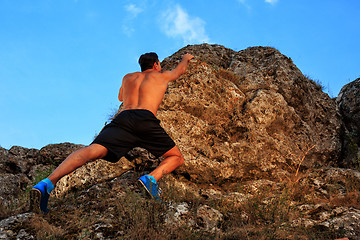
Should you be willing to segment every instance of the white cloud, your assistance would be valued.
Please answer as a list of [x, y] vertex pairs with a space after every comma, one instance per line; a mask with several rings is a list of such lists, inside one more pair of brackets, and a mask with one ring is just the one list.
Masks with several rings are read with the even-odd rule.
[[123, 23], [122, 28], [123, 33], [129, 37], [133, 36], [132, 35], [135, 31], [135, 29], [124, 24]]
[[278, 0], [265, 0], [266, 3], [274, 4], [277, 3]]
[[135, 32], [135, 28], [133, 26], [133, 21], [140, 13], [144, 11], [143, 9], [139, 7], [134, 4], [127, 4], [129, 5], [125, 5], [124, 8], [127, 13], [125, 17], [124, 18], [122, 25], [122, 29], [123, 33], [129, 37], [131, 37], [134, 32]]
[[179, 37], [183, 39], [184, 43], [189, 44], [209, 42], [209, 38], [206, 33], [205, 28], [205, 22], [201, 18], [197, 17], [193, 17], [189, 16], [185, 10], [179, 5], [175, 5], [174, 8], [167, 10], [163, 15], [162, 21], [162, 26], [163, 30], [167, 36], [175, 38]]
[[144, 10], [138, 7], [134, 4], [129, 4], [125, 6], [125, 10], [131, 14], [133, 18], [138, 17], [136, 16]]

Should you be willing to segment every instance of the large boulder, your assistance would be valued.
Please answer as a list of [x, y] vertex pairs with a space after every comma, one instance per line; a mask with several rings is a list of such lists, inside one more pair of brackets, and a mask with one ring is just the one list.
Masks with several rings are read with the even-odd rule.
[[347, 128], [350, 132], [354, 132], [355, 134], [359, 135], [360, 129], [360, 77], [354, 81], [345, 85], [341, 90], [337, 99], [337, 103], [339, 107], [342, 117], [343, 115], [344, 122]]
[[19, 146], [14, 146], [9, 149], [9, 160], [8, 164], [11, 168], [13, 173], [28, 173], [30, 169], [33, 165], [37, 163], [37, 160], [39, 156], [39, 150], [35, 149], [30, 149]]
[[343, 137], [343, 154], [344, 162], [345, 166], [350, 167], [360, 167], [360, 109], [360, 77], [354, 81], [344, 86], [341, 90], [336, 100], [345, 125]]
[[7, 173], [14, 173], [12, 174], [24, 173], [24, 174], [28, 173], [30, 169], [33, 165], [37, 163], [37, 161], [39, 154], [39, 150], [35, 149], [30, 149], [18, 146], [14, 146], [7, 150], [5, 149], [0, 147], [0, 172]]
[[271, 178], [281, 179], [296, 174], [299, 167], [318, 167], [337, 164], [341, 151], [341, 142], [339, 137], [341, 130], [341, 120], [335, 102], [323, 92], [320, 85], [304, 76], [291, 60], [275, 49], [267, 47], [254, 47], [238, 52], [216, 45], [203, 44], [185, 47], [163, 61], [163, 69], [172, 69], [181, 60], [181, 56], [187, 52], [193, 54], [195, 58], [184, 75], [170, 84], [158, 113], [164, 127], [174, 139], [185, 157], [185, 164], [177, 172], [194, 181], [220, 184], [248, 179]]
[[57, 184], [52, 194], [58, 197], [67, 194], [69, 191], [77, 189], [83, 189], [90, 186], [112, 179], [119, 176], [133, 168], [133, 164], [125, 158], [121, 158], [117, 163], [111, 163], [101, 159], [96, 161], [87, 163], [70, 174], [63, 177]]

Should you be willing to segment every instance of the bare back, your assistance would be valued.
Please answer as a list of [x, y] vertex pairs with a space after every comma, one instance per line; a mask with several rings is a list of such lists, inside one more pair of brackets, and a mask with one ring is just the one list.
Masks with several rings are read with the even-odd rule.
[[136, 109], [146, 109], [152, 112], [156, 116], [158, 108], [161, 103], [169, 82], [163, 77], [163, 73], [153, 70], [142, 72], [138, 72], [127, 74], [123, 79], [123, 80], [119, 95], [119, 100], [123, 102], [123, 110]]
[[153, 68], [142, 72], [138, 72], [127, 74], [123, 79], [122, 85], [119, 92], [119, 100], [123, 102], [123, 110], [136, 109], [145, 109], [150, 111], [156, 116], [157, 111], [161, 103], [167, 88], [169, 82], [175, 80], [185, 73], [187, 67], [190, 60], [195, 57], [190, 54], [184, 54], [181, 62], [174, 69], [170, 71], [160, 72], [161, 70], [160, 62], [154, 63]]

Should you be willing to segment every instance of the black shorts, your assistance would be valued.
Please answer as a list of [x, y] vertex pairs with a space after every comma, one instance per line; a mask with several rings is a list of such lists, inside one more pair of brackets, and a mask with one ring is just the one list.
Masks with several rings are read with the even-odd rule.
[[131, 150], [135, 147], [141, 147], [146, 149], [156, 157], [160, 157], [175, 146], [175, 143], [160, 125], [160, 120], [156, 118], [151, 111], [140, 109], [136, 109], [132, 110], [124, 110], [110, 123], [106, 125], [92, 143], [99, 144], [107, 148], [108, 152], [104, 159], [111, 162], [117, 162], [121, 157], [126, 155]]

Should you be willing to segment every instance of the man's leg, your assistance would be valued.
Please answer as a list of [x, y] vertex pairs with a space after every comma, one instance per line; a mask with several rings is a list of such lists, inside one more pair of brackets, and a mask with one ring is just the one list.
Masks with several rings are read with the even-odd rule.
[[70, 173], [80, 167], [86, 163], [106, 156], [107, 152], [106, 148], [98, 144], [93, 144], [89, 146], [78, 150], [69, 155], [50, 175], [49, 177], [41, 181], [33, 187], [30, 193], [30, 207], [32, 211], [39, 212], [41, 211], [47, 214], [48, 210], [48, 200], [51, 192], [58, 181], [64, 176]]
[[67, 157], [49, 176], [48, 179], [52, 182], [54, 186], [62, 177], [70, 173], [80, 167], [84, 165], [85, 163], [99, 159], [106, 156], [108, 150], [103, 146], [98, 144], [91, 144], [90, 146], [82, 148], [74, 152]]
[[168, 174], [174, 170], [179, 167], [184, 163], [184, 159], [180, 151], [176, 145], [162, 156], [165, 158], [156, 169], [149, 174], [150, 175], [154, 177], [156, 181], [157, 181], [163, 177], [164, 175]]
[[179, 149], [175, 146], [163, 155], [164, 159], [158, 167], [148, 175], [145, 175], [139, 178], [139, 181], [144, 187], [150, 195], [153, 198], [157, 200], [161, 201], [161, 196], [160, 196], [162, 192], [158, 185], [157, 181], [163, 177], [165, 175], [171, 172], [183, 164], [184, 160], [184, 159]]

